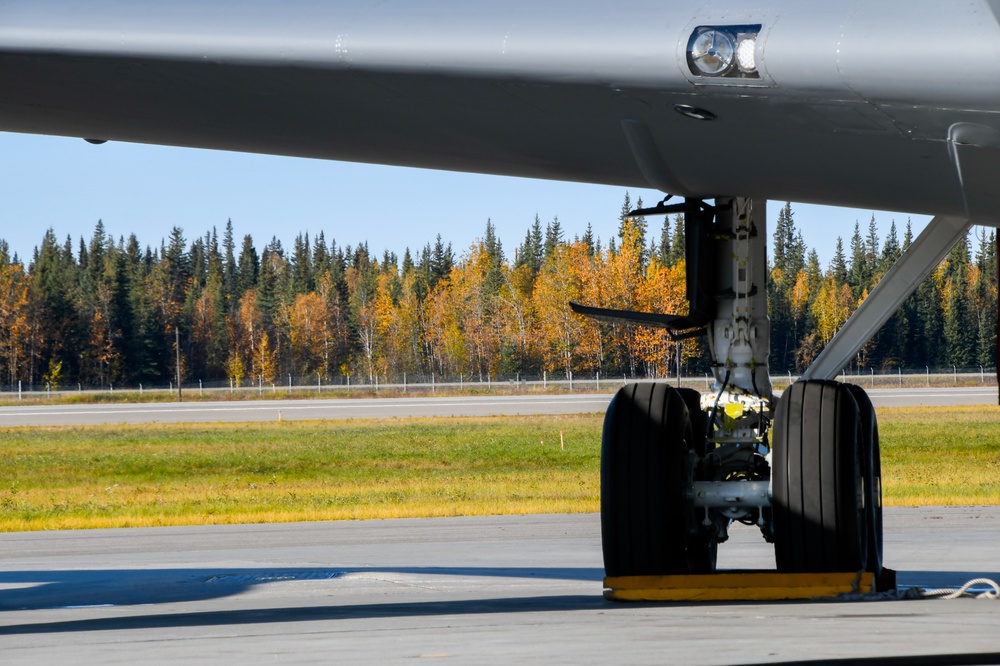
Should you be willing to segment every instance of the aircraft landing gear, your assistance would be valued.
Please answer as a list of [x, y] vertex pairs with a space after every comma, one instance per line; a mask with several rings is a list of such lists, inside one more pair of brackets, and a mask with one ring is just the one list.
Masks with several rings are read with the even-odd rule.
[[765, 539], [774, 543], [778, 571], [788, 573], [882, 571], [881, 475], [876, 414], [863, 388], [822, 380], [802, 380], [787, 389], [775, 410], [768, 369], [770, 330], [767, 317], [766, 228], [763, 201], [719, 197], [713, 206], [697, 201], [634, 212], [642, 215], [683, 212], [686, 216], [689, 315], [637, 313], [572, 305], [576, 311], [601, 320], [667, 328], [676, 339], [706, 333], [716, 381], [707, 395], [662, 384], [630, 384], [619, 391], [608, 408], [602, 440], [601, 499], [603, 550], [608, 578], [714, 573], [718, 544], [727, 541], [730, 524], [736, 521], [759, 527]]
[[626, 312], [573, 306], [579, 312], [603, 320], [665, 327], [678, 339], [705, 331], [709, 337], [717, 377], [712, 395], [704, 396], [690, 389], [674, 389], [663, 384], [637, 384], [623, 388], [610, 405], [605, 423], [602, 454], [602, 527], [606, 569], [610, 577], [714, 573], [718, 544], [727, 540], [729, 524], [736, 519], [766, 528], [767, 486], [766, 441], [770, 418], [771, 388], [767, 368], [769, 331], [766, 313], [766, 243], [763, 201], [756, 212], [750, 199], [718, 199], [714, 207], [697, 200], [641, 213], [685, 212], [690, 313], [685, 316]]

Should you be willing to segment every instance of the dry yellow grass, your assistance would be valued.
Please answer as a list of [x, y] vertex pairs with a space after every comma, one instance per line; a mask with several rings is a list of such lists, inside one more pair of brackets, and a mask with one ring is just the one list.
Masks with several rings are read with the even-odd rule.
[[[23, 428], [0, 430], [0, 531], [168, 525], [364, 519], [433, 516], [591, 512], [599, 510], [600, 415], [467, 419], [422, 419], [338, 422]], [[883, 484], [886, 505], [1000, 504], [1000, 408], [880, 409], [883, 457]], [[564, 434], [565, 449], [560, 448], [560, 432]]]

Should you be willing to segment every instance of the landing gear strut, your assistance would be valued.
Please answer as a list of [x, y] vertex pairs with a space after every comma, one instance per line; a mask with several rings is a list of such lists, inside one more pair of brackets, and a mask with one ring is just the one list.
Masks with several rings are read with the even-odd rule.
[[782, 572], [855, 572], [864, 568], [877, 574], [881, 569], [881, 491], [877, 425], [871, 403], [862, 389], [826, 381], [802, 381], [788, 388], [775, 409], [768, 369], [770, 334], [767, 310], [765, 201], [720, 197], [713, 207], [699, 200], [641, 211], [635, 214], [684, 212], [686, 216], [689, 315], [638, 313], [573, 306], [576, 311], [598, 319], [667, 328], [675, 338], [706, 334], [716, 379], [708, 394], [656, 384], [632, 384], [618, 391], [607, 412], [602, 443], [602, 530], [605, 565], [609, 577], [713, 573], [718, 544], [726, 541], [732, 521], [756, 525], [768, 541], [774, 542], [777, 567]]

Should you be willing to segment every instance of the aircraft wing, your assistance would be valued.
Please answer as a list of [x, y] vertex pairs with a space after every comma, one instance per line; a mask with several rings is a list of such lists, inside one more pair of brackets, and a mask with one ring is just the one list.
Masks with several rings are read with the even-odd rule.
[[[644, 187], [698, 198], [727, 194], [1000, 220], [991, 177], [1000, 165], [1000, 2], [983, 0], [943, 3], [937, 0], [766, 1], [624, 0], [617, 2], [550, 0], [483, 2], [438, 0], [0, 0], [0, 130], [288, 155]], [[687, 55], [694, 34], [712, 26], [753, 30], [756, 74], [751, 78], [704, 77], [694, 72]]]

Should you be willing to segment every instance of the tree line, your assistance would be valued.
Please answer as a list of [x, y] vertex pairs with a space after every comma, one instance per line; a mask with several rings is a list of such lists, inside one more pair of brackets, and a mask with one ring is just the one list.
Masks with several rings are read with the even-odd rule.
[[[401, 379], [505, 377], [576, 373], [662, 377], [682, 371], [702, 373], [709, 367], [703, 340], [686, 340], [677, 348], [664, 331], [588, 321], [570, 312], [567, 302], [652, 312], [686, 313], [683, 218], [666, 216], [651, 234], [646, 219], [627, 215], [633, 206], [626, 193], [617, 234], [604, 244], [589, 227], [583, 235], [567, 239], [557, 217], [545, 225], [536, 217], [511, 257], [505, 252], [489, 220], [482, 237], [458, 255], [440, 236], [415, 252], [371, 254], [366, 242], [353, 247], [300, 234], [288, 250], [275, 238], [259, 249], [248, 234], [238, 246], [231, 220], [219, 238], [216, 229], [189, 242], [178, 227], [157, 248], [141, 245], [135, 234], [114, 240], [99, 220], [89, 241], [58, 240], [50, 228], [28, 262], [11, 255], [7, 243], [0, 240], [0, 384], [35, 387], [164, 385], [180, 374], [182, 382], [230, 380], [236, 385], [269, 384], [289, 375], [306, 382], [341, 383], [351, 376], [370, 382]], [[770, 266], [773, 373], [804, 369], [913, 238], [909, 223], [900, 242], [894, 222], [884, 240], [879, 238], [873, 217], [865, 236], [856, 224], [848, 257], [839, 238], [831, 264], [823, 271], [815, 250], [808, 251], [789, 204], [779, 214]], [[979, 232], [973, 257], [968, 240], [959, 245], [855, 359], [858, 368], [995, 366], [997, 274], [994, 233]]]

